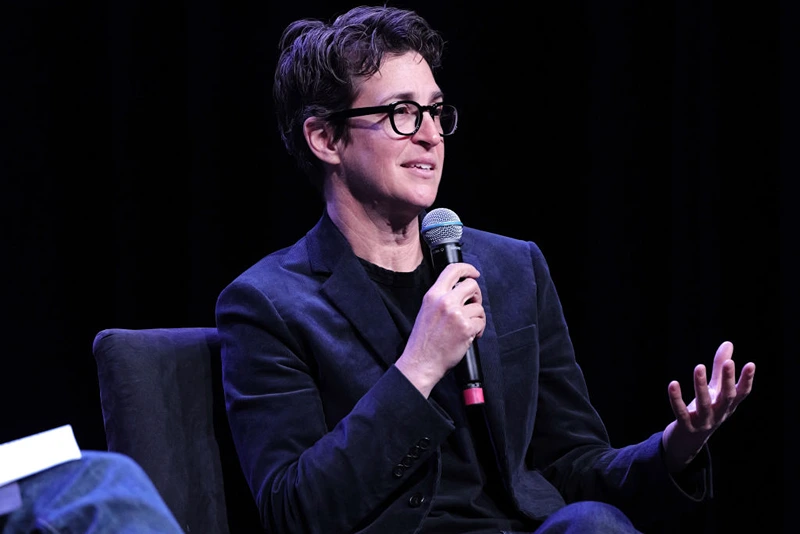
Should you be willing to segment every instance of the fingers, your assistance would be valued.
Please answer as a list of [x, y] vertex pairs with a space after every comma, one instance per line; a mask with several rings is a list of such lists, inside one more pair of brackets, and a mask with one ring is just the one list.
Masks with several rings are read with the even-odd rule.
[[460, 262], [448, 265], [440, 274], [434, 285], [441, 291], [449, 291], [461, 281], [468, 279], [476, 279], [481, 275], [476, 268], [470, 264]]
[[476, 280], [480, 275], [479, 271], [469, 263], [457, 262], [446, 266], [442, 271], [434, 284], [427, 293], [423, 302], [427, 301], [439, 309], [441, 313], [452, 316], [449, 320], [451, 328], [459, 324], [457, 329], [470, 337], [469, 342], [483, 334], [485, 327], [485, 312], [482, 305], [482, 296], [480, 288]]
[[756, 367], [754, 363], [748, 362], [742, 369], [739, 380], [735, 387], [736, 392], [734, 400], [732, 401], [731, 410], [735, 409], [738, 405], [743, 400], [748, 396], [752, 389]]
[[702, 429], [707, 430], [713, 424], [714, 416], [712, 409], [712, 400], [706, 373], [706, 367], [701, 364], [696, 366], [693, 375], [694, 381], [696, 414], [695, 421], [695, 426]]
[[680, 385], [678, 381], [672, 381], [668, 386], [668, 395], [671, 406], [676, 419], [682, 422], [686, 425], [689, 425], [690, 417], [687, 406], [683, 400]]
[[721, 391], [723, 379], [728, 377], [726, 377], [723, 369], [727, 362], [731, 361], [733, 352], [733, 346], [731, 342], [725, 340], [718, 348], [714, 357], [711, 379], [709, 386], [717, 391]]
[[719, 391], [718, 396], [720, 407], [726, 411], [731, 410], [737, 397], [737, 393], [735, 377], [735, 363], [731, 360], [726, 360], [722, 366], [721, 372], [722, 376], [718, 390]]
[[739, 381], [736, 386], [738, 394], [749, 394], [752, 388], [756, 367], [754, 363], [750, 362], [742, 368], [742, 369]]
[[751, 391], [754, 379], [755, 365], [751, 362], [742, 367], [739, 381], [736, 383], [736, 366], [732, 358], [733, 354], [733, 346], [731, 342], [725, 341], [719, 346], [714, 359], [714, 369], [709, 386], [718, 392], [718, 403], [721, 409], [729, 413], [734, 411], [738, 405]]
[[440, 275], [435, 284], [437, 294], [453, 302], [465, 307], [463, 311], [467, 317], [478, 316], [483, 317], [482, 295], [476, 279], [480, 274], [474, 266], [464, 263], [455, 263], [447, 266]]

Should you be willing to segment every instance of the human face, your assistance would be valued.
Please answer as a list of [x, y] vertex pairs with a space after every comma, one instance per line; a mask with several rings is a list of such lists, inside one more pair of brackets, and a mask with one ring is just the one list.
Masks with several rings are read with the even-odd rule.
[[[387, 217], [403, 216], [409, 219], [415, 217], [421, 209], [429, 207], [435, 200], [442, 173], [444, 158], [444, 142], [428, 112], [423, 114], [423, 122], [419, 130], [411, 136], [398, 135], [391, 127], [388, 115], [384, 113], [347, 119], [350, 136], [348, 142], [339, 141], [337, 148], [340, 157], [339, 176], [344, 187], [340, 201], [361, 203], [368, 211], [377, 211]], [[380, 70], [359, 84], [353, 108], [384, 105], [400, 100], [413, 100], [423, 105], [442, 101], [442, 93], [427, 62], [415, 52], [384, 57]]]

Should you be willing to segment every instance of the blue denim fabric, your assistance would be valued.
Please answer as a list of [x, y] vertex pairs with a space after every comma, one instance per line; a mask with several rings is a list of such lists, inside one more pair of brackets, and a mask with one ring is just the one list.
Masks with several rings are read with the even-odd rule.
[[0, 533], [5, 534], [49, 533], [68, 534], [146, 534], [150, 533], [169, 534], [183, 534], [181, 529], [151, 481], [138, 464], [126, 456], [111, 452], [83, 451], [81, 459], [62, 464], [19, 481], [22, 499], [21, 507], [0, 519]]
[[633, 525], [627, 516], [614, 506], [604, 503], [592, 501], [580, 501], [565, 506], [548, 517], [541, 526], [536, 529], [535, 534], [641, 534]]

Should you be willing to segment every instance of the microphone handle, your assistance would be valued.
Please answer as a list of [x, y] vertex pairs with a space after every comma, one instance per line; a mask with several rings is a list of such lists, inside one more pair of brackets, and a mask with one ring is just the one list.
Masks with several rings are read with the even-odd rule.
[[447, 265], [454, 263], [458, 263], [463, 262], [461, 248], [461, 244], [456, 242], [449, 242], [431, 248], [432, 261], [438, 277]]
[[462, 388], [462, 397], [466, 405], [483, 404], [484, 402], [482, 379], [479, 360], [477, 343], [474, 340], [462, 361], [456, 366], [455, 371], [457, 379]]
[[[462, 388], [463, 399], [466, 405], [484, 404], [484, 400], [479, 355], [477, 343], [473, 341], [462, 360], [455, 368], [456, 377]], [[462, 262], [461, 244], [456, 242], [449, 242], [431, 248], [432, 262], [438, 276], [448, 264]]]

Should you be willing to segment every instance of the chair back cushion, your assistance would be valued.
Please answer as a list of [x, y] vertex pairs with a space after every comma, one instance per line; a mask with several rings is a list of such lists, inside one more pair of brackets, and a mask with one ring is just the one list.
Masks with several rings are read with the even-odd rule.
[[106, 329], [95, 335], [93, 351], [98, 370], [101, 402], [108, 449], [128, 455], [138, 462], [151, 479], [187, 534], [223, 534], [260, 531], [256, 507], [244, 479], [232, 442], [226, 417], [220, 370], [220, 342], [216, 329], [208, 326], [153, 329]]

